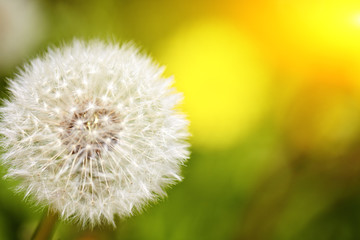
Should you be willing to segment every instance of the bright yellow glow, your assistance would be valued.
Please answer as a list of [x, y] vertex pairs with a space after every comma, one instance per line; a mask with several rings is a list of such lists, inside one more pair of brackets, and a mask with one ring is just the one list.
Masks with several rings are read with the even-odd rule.
[[249, 25], [248, 29], [255, 37], [259, 39], [265, 52], [272, 60], [274, 65], [281, 73], [306, 78], [313, 77], [310, 75], [320, 67], [317, 65], [325, 66], [344, 65], [344, 71], [353, 71], [353, 69], [359, 69], [360, 57], [360, 1], [356, 0], [333, 0], [329, 1], [319, 0], [305, 0], [299, 1], [277, 0], [261, 0], [259, 1], [248, 1], [245, 8], [239, 8], [240, 14], [238, 14], [239, 24]]
[[265, 106], [265, 91], [268, 80], [264, 67], [259, 60], [254, 47], [243, 34], [225, 22], [203, 21], [181, 29], [165, 42], [159, 46], [162, 55], [160, 61], [168, 66], [167, 73], [175, 76], [176, 87], [185, 94], [184, 108], [190, 117], [194, 144], [215, 148], [222, 148], [230, 145], [240, 138], [245, 136], [254, 126], [264, 112]]
[[358, 14], [354, 14], [350, 19], [350, 22], [355, 25], [355, 26], [360, 27], [360, 13], [356, 13]]

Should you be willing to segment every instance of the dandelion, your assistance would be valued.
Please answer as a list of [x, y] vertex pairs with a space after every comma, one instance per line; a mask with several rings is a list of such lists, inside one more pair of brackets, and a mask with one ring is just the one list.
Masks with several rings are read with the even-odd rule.
[[37, 203], [49, 206], [51, 210], [57, 212], [63, 219], [74, 220], [84, 226], [88, 225], [92, 226], [107, 223], [114, 224], [114, 215], [126, 217], [142, 210], [145, 205], [166, 195], [164, 188], [181, 180], [180, 167], [189, 156], [187, 140], [189, 134], [187, 130], [188, 123], [184, 115], [175, 108], [183, 96], [171, 88], [172, 80], [162, 78], [163, 68], [158, 67], [150, 58], [139, 53], [137, 49], [129, 45], [118, 46], [97, 41], [86, 43], [76, 40], [70, 45], [59, 49], [51, 49], [43, 57], [32, 60], [9, 85], [11, 96], [1, 109], [2, 117], [0, 132], [3, 136], [2, 144], [5, 150], [3, 161], [9, 168], [7, 176], [21, 179], [20, 188], [35, 199]]

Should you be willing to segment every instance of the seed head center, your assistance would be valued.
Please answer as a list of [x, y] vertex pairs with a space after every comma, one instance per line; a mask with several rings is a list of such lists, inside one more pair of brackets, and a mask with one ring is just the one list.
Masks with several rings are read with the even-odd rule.
[[91, 108], [86, 106], [86, 104], [79, 104], [76, 111], [69, 113], [60, 124], [62, 129], [61, 136], [62, 143], [69, 149], [70, 154], [78, 155], [76, 157], [95, 158], [100, 157], [104, 150], [105, 151], [111, 150], [118, 141], [118, 135], [121, 130], [121, 121], [119, 113], [112, 108], [99, 104], [93, 105]]

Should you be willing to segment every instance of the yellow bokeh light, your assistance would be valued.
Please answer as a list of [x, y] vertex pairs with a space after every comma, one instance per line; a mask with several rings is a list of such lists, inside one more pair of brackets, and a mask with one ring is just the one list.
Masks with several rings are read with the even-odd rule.
[[266, 92], [268, 80], [267, 72], [258, 55], [256, 49], [246, 36], [236, 28], [225, 22], [209, 20], [197, 22], [180, 29], [168, 39], [159, 45], [161, 62], [168, 66], [167, 73], [175, 76], [176, 87], [185, 94], [184, 109], [189, 115], [191, 122], [191, 130], [193, 134], [193, 142], [197, 145], [214, 148], [223, 148], [229, 146], [237, 140], [244, 136], [254, 127], [266, 108]]
[[272, 59], [274, 67], [284, 75], [289, 74], [304, 78], [309, 78], [316, 69], [328, 65], [329, 70], [333, 65], [346, 65], [350, 66], [345, 70], [350, 73], [360, 61], [360, 2], [353, 0], [334, 0], [330, 1], [316, 0], [293, 1], [281, 0], [258, 0], [240, 4], [237, 8], [237, 13], [236, 17], [239, 25], [244, 25], [261, 43], [264, 52]]

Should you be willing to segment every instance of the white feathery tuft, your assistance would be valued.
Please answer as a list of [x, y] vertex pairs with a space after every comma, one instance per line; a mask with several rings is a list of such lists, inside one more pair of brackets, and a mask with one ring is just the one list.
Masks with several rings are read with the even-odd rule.
[[11, 97], [0, 110], [2, 117], [0, 124], [0, 132], [4, 149], [3, 163], [9, 167], [8, 176], [22, 180], [20, 187], [39, 203], [48, 205], [65, 219], [77, 221], [84, 226], [93, 226], [105, 223], [114, 224], [114, 214], [125, 217], [139, 211], [148, 203], [166, 195], [163, 189], [181, 180], [180, 167], [189, 156], [187, 138], [189, 137], [187, 119], [176, 108], [182, 97], [172, 86], [172, 79], [162, 79], [163, 68], [159, 68], [149, 57], [139, 53], [135, 47], [126, 44], [121, 46], [95, 41], [87, 43], [76, 39], [71, 45], [56, 49], [51, 49], [43, 57], [32, 60], [10, 83]]

